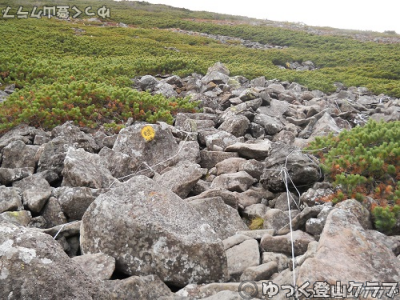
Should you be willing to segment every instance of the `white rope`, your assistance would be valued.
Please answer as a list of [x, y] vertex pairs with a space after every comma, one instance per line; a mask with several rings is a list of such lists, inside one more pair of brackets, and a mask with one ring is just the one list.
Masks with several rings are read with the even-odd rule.
[[66, 224], [63, 224], [56, 234], [53, 238], [55, 240]]

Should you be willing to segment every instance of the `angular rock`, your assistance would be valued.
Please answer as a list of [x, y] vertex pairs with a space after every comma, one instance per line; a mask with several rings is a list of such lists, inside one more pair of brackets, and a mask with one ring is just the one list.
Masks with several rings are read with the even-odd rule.
[[335, 134], [339, 133], [341, 130], [337, 125], [336, 121], [334, 120], [328, 112], [325, 112], [323, 116], [317, 121], [313, 127], [313, 131], [310, 137], [323, 136], [328, 135], [328, 134], [333, 132]]
[[225, 204], [221, 197], [216, 197], [214, 198], [210, 198], [200, 199], [194, 200], [189, 202], [205, 220], [212, 228], [220, 239], [223, 240], [233, 235], [238, 231], [247, 229], [247, 227], [244, 223], [235, 209]]
[[[287, 192], [285, 192], [280, 195], [280, 196], [275, 199], [274, 198], [275, 205], [274, 207], [283, 211], [288, 211], [289, 209], [287, 196]], [[294, 194], [289, 192], [289, 198], [290, 208], [293, 209], [299, 209], [299, 201], [298, 196]]]
[[178, 155], [179, 161], [189, 161], [196, 164], [199, 164], [201, 160], [200, 155], [199, 143], [196, 141], [182, 141], [179, 143], [179, 147], [180, 151]]
[[10, 223], [0, 223], [0, 263], [1, 267], [0, 276], [0, 299], [77, 299], [81, 300], [94, 299], [107, 299], [108, 293], [99, 281], [91, 280], [82, 270], [71, 263], [70, 259], [57, 242], [49, 235], [42, 233], [35, 229], [30, 229], [14, 225]]
[[205, 174], [204, 169], [201, 169], [199, 165], [191, 163], [186, 161], [166, 172], [161, 175], [154, 178], [155, 182], [169, 189], [180, 197], [185, 199], [197, 182]]
[[200, 163], [201, 167], [209, 169], [213, 168], [216, 164], [224, 160], [229, 158], [238, 157], [238, 153], [234, 152], [231, 153], [219, 151], [215, 151], [201, 150], [200, 153], [201, 160]]
[[322, 197], [327, 196], [333, 193], [333, 192], [332, 188], [324, 189], [326, 188], [319, 188], [317, 189], [311, 188], [301, 195], [300, 200], [302, 202], [309, 206], [314, 206]]
[[43, 130], [28, 126], [24, 125], [20, 125], [10, 130], [4, 134], [0, 137], [0, 150], [1, 150], [12, 142], [15, 141], [20, 140], [24, 142], [26, 144], [31, 144], [36, 134], [46, 134]]
[[39, 148], [39, 146], [26, 145], [23, 141], [19, 140], [12, 142], [6, 146], [3, 150], [3, 155], [1, 167], [4, 168], [11, 168], [9, 169], [18, 168], [35, 168], [37, 163], [36, 154]]
[[271, 275], [277, 272], [278, 270], [278, 266], [276, 262], [272, 261], [273, 262], [264, 263], [258, 266], [253, 267], [249, 267], [245, 269], [240, 278], [240, 281], [254, 281], [265, 280], [270, 279]]
[[260, 181], [265, 188], [275, 192], [281, 191], [285, 191], [284, 177], [281, 173], [282, 168], [285, 167], [292, 182], [296, 185], [311, 185], [318, 181], [321, 175], [319, 165], [307, 155], [302, 153], [298, 148], [293, 147], [278, 143], [272, 143], [272, 149], [270, 154], [265, 161], [265, 170]]
[[234, 173], [238, 172], [241, 167], [241, 165], [245, 163], [246, 161], [246, 159], [237, 157], [233, 157], [224, 160], [216, 164], [215, 166], [217, 169], [217, 175], [232, 173]]
[[267, 90], [270, 94], [270, 95], [274, 93], [277, 94], [279, 94], [285, 92], [285, 88], [282, 84], [278, 83], [273, 83], [268, 85]]
[[21, 168], [0, 168], [0, 184], [7, 185], [11, 184], [12, 182], [17, 181], [26, 177], [33, 175], [34, 171], [34, 167], [23, 167]]
[[226, 250], [244, 242], [245, 240], [249, 240], [254, 239], [250, 237], [242, 234], [236, 234], [229, 237], [222, 241], [224, 246], [224, 250]]
[[0, 187], [0, 213], [2, 213], [6, 211], [11, 211], [20, 210], [23, 208], [22, 204], [22, 200], [19, 194], [19, 190], [18, 189], [1, 186]]
[[110, 171], [112, 176], [121, 180], [121, 181], [125, 181], [129, 179], [137, 170], [140, 163], [137, 159], [126, 154], [119, 152], [113, 150], [107, 147], [103, 147], [99, 153], [99, 155], [103, 160], [105, 167]]
[[239, 140], [233, 135], [225, 131], [212, 131], [208, 133], [210, 134], [205, 135], [204, 140], [205, 138], [205, 146], [206, 144], [208, 150], [213, 151], [222, 151], [229, 146], [234, 144], [238, 142]]
[[211, 185], [211, 188], [219, 188], [226, 189], [232, 191], [243, 192], [245, 191], [257, 181], [247, 173], [244, 171], [239, 171], [241, 172], [227, 174], [223, 174], [216, 177], [213, 181]]
[[[292, 250], [291, 249], [291, 234], [289, 233], [282, 236], [272, 236], [267, 234], [262, 237], [260, 246], [264, 251], [269, 252], [274, 252], [286, 254], [291, 254]], [[296, 256], [303, 254], [307, 251], [308, 244], [313, 241], [316, 241], [313, 237], [306, 233], [299, 230], [293, 232], [294, 251]]]
[[324, 206], [321, 211], [318, 215], [317, 218], [311, 218], [306, 221], [305, 227], [305, 231], [310, 234], [314, 236], [317, 240], [322, 232], [326, 222], [326, 220], [330, 212], [333, 208], [332, 206]]
[[245, 207], [245, 208], [243, 212], [243, 216], [247, 217], [250, 221], [251, 220], [255, 218], [262, 218], [266, 213], [269, 208], [263, 204], [261, 203], [257, 203], [259, 204], [255, 204]]
[[360, 223], [360, 224], [365, 230], [370, 229], [372, 229], [371, 215], [367, 208], [366, 208], [358, 201], [354, 199], [349, 199], [339, 203], [334, 207], [339, 208], [340, 208], [348, 211], [354, 214], [357, 218]]
[[72, 121], [70, 121], [56, 127], [52, 131], [52, 137], [56, 137], [61, 138], [67, 141], [68, 145], [78, 149], [78, 148], [82, 148], [88, 152], [98, 152], [100, 149], [99, 145], [96, 143], [94, 138], [90, 135], [83, 132], [78, 127], [74, 125]]
[[213, 66], [209, 68], [207, 73], [201, 80], [203, 84], [207, 84], [210, 82], [214, 82], [215, 84], [219, 84], [224, 83], [224, 84], [228, 83], [229, 79], [229, 71], [224, 65], [219, 62]]
[[264, 127], [260, 125], [253, 122], [251, 122], [249, 126], [249, 130], [253, 138], [257, 138], [256, 139], [264, 137], [265, 133], [265, 131]]
[[239, 205], [243, 207], [244, 208], [251, 205], [260, 203], [264, 200], [270, 200], [274, 198], [273, 194], [267, 190], [266, 190], [261, 187], [256, 187], [254, 186], [242, 193], [238, 193], [238, 199]]
[[31, 211], [36, 213], [40, 212], [47, 201], [50, 198], [52, 189], [49, 183], [42, 177], [33, 175], [25, 178], [19, 181], [13, 183], [13, 186], [21, 189], [22, 195], [23, 204], [27, 206]]
[[79, 187], [88, 187], [97, 189], [102, 188], [108, 188], [116, 185], [120, 182], [114, 177], [104, 164], [102, 159], [99, 155], [90, 153], [82, 149], [69, 148], [64, 161], [64, 168], [62, 172], [63, 176], [62, 186]]
[[226, 120], [220, 125], [219, 130], [223, 130], [237, 137], [240, 137], [244, 135], [248, 128], [250, 124], [250, 122], [247, 117], [246, 117], [242, 115], [238, 115], [238, 116], [233, 117]]
[[338, 281], [348, 284], [350, 281], [357, 282], [366, 282], [372, 280], [378, 282], [398, 282], [400, 279], [400, 262], [390, 249], [365, 231], [354, 214], [346, 210], [334, 208], [329, 215], [319, 241], [317, 251], [314, 257], [306, 260], [300, 268], [297, 279], [297, 284], [309, 281], [311, 286], [322, 278], [328, 283], [334, 285]]
[[277, 209], [269, 209], [263, 217], [264, 219], [263, 229], [273, 229], [275, 233], [276, 232], [283, 227], [289, 223], [289, 219], [287, 215], [281, 210]]
[[223, 189], [218, 188], [214, 189], [209, 189], [194, 197], [189, 198], [185, 199], [188, 201], [192, 201], [196, 199], [212, 198], [216, 197], [220, 197], [224, 202], [226, 204], [230, 206], [235, 209], [238, 209], [238, 194], [237, 192], [233, 192]]
[[72, 222], [55, 226], [51, 228], [41, 230], [44, 232], [54, 237], [57, 237], [57, 239], [64, 237], [66, 238], [75, 236], [80, 234], [81, 221], [74, 221]]
[[196, 132], [200, 129], [208, 129], [208, 127], [206, 126], [201, 126], [207, 124], [212, 126], [210, 127], [214, 127], [216, 123], [217, 117], [215, 114], [203, 113], [179, 113], [176, 115], [175, 124], [175, 128], [179, 130], [186, 130], [187, 129], [185, 124], [187, 124], [187, 120], [194, 121], [194, 122], [201, 121], [212, 121], [212, 123], [208, 122], [201, 123], [201, 122], [196, 125]]
[[17, 225], [21, 225], [27, 227], [31, 221], [32, 217], [30, 211], [22, 210], [20, 211], [10, 211], [4, 212], [0, 214], [0, 222], [3, 221], [12, 223]]
[[159, 82], [155, 87], [156, 91], [155, 94], [161, 94], [165, 96], [166, 98], [177, 97], [178, 95], [179, 94], [175, 91], [173, 86], [165, 82]]
[[63, 213], [70, 219], [75, 220], [81, 220], [85, 212], [89, 206], [96, 198], [93, 192], [93, 190], [87, 187], [61, 187], [56, 190], [54, 194], [55, 194], [60, 205]]
[[273, 142], [277, 142], [289, 145], [291, 145], [295, 142], [296, 136], [293, 132], [287, 130], [283, 130], [278, 133], [274, 135]]
[[185, 116], [184, 120], [179, 122], [180, 123], [176, 123], [176, 128], [183, 131], [188, 132], [197, 132], [201, 130], [207, 129], [214, 128], [215, 124], [214, 120], [205, 119], [207, 120], [199, 119], [192, 119], [187, 117], [187, 115], [183, 115]]
[[147, 300], [164, 299], [168, 299], [175, 300], [174, 298], [170, 298], [173, 294], [168, 287], [168, 286], [163, 283], [158, 276], [154, 275], [149, 275], [147, 276], [132, 276], [128, 278], [121, 280], [108, 280], [104, 282], [106, 287], [110, 292], [110, 300], [127, 300], [140, 299]]
[[191, 195], [195, 195], [193, 196], [199, 195], [204, 192], [210, 189], [210, 187], [211, 183], [200, 179], [195, 185], [191, 191]]
[[274, 233], [273, 230], [269, 229], [260, 229], [258, 230], [253, 230], [239, 231], [237, 234], [245, 235], [254, 239], [260, 240], [264, 235], [271, 235], [271, 237]]
[[280, 121], [273, 117], [267, 115], [261, 114], [257, 114], [254, 119], [253, 122], [260, 125], [264, 127], [265, 131], [268, 135], [274, 135], [281, 131], [283, 129], [283, 125]]
[[259, 93], [261, 89], [255, 88], [247, 88], [249, 89], [245, 89], [239, 96], [240, 100], [245, 101], [253, 100], [259, 97], [260, 95], [260, 93]]
[[277, 265], [277, 271], [280, 272], [288, 268], [290, 261], [290, 259], [285, 255], [280, 253], [268, 252], [263, 252], [262, 255], [262, 263], [265, 264], [271, 262], [275, 262]]
[[152, 91], [159, 82], [158, 81], [154, 76], [149, 75], [145, 75], [144, 77], [143, 75], [139, 81], [140, 88], [145, 91], [148, 90]]
[[64, 167], [64, 162], [67, 150], [68, 150], [68, 142], [62, 137], [56, 137], [48, 143], [43, 145], [43, 150], [39, 159], [38, 164], [38, 172], [51, 171], [55, 173], [59, 176], [61, 176], [61, 173]]
[[114, 271], [115, 267], [115, 259], [112, 257], [103, 253], [98, 253], [94, 254], [89, 254], [78, 256], [72, 258], [73, 262], [80, 266], [84, 272], [88, 275], [89, 278], [93, 278], [99, 280], [106, 280], [110, 279]]
[[252, 239], [253, 240], [247, 240], [240, 244], [226, 250], [226, 253], [228, 265], [228, 270], [229, 276], [233, 279], [239, 279], [244, 270], [248, 268], [248, 267], [257, 266], [260, 264], [260, 255], [258, 243], [256, 240]]
[[252, 159], [264, 159], [270, 154], [271, 150], [271, 142], [268, 140], [264, 140], [263, 142], [251, 144], [249, 143], [236, 143], [226, 147], [225, 151], [230, 152], [238, 152], [240, 156], [241, 156]]
[[244, 164], [242, 164], [240, 169], [238, 170], [241, 171], [245, 171], [251, 175], [252, 177], [257, 179], [258, 181], [263, 173], [265, 167], [263, 162], [258, 161], [254, 159], [249, 159], [251, 160], [247, 160]]
[[[160, 125], [152, 125], [136, 124], [122, 129], [119, 133], [113, 149], [115, 151], [123, 153], [135, 158], [142, 163], [139, 169], [147, 169], [150, 167], [156, 172], [160, 172], [165, 168], [176, 164], [178, 160], [177, 154], [178, 150], [178, 146], [169, 128], [165, 128]], [[154, 138], [148, 141], [142, 136], [141, 131], [151, 127], [154, 132]]]
[[[307, 207], [298, 214], [292, 219], [292, 230], [296, 230], [304, 227], [304, 226], [309, 219], [313, 218], [318, 216], [324, 208], [325, 206], [320, 205], [322, 206]], [[277, 235], [282, 235], [286, 234], [290, 232], [290, 226], [289, 221], [285, 226], [281, 228], [277, 231]]]
[[140, 275], [157, 274], [163, 281], [179, 286], [183, 286], [191, 282], [203, 282], [224, 280], [227, 270], [226, 260], [222, 243], [215, 233], [193, 206], [185, 202], [169, 190], [158, 185], [152, 180], [143, 176], [136, 176], [125, 183], [98, 197], [90, 206], [83, 217], [81, 231], [81, 249], [84, 254], [101, 252], [112, 256], [116, 259], [117, 270], [129, 275]]
[[43, 209], [42, 216], [45, 219], [46, 223], [46, 227], [49, 228], [62, 224], [67, 223], [67, 220], [61, 208], [61, 207], [56, 198], [52, 197], [50, 197]]

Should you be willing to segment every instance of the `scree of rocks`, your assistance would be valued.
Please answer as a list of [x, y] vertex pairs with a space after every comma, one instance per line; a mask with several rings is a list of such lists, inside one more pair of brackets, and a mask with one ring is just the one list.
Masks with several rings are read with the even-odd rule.
[[[190, 97], [201, 102], [203, 113], [179, 113], [173, 126], [164, 123], [150, 124], [129, 121], [119, 134], [111, 134], [101, 128], [95, 132], [66, 123], [49, 132], [22, 125], [0, 136], [0, 299], [242, 299], [250, 294], [255, 299], [263, 298], [262, 287], [272, 283], [278, 286], [293, 284], [293, 271], [299, 287], [308, 281], [311, 292], [315, 283], [322, 280], [329, 284], [356, 282], [400, 282], [400, 220], [391, 237], [373, 230], [369, 211], [354, 199], [349, 199], [333, 207], [331, 203], [320, 203], [318, 199], [333, 192], [334, 188], [324, 180], [317, 159], [301, 149], [316, 137], [362, 125], [370, 118], [387, 122], [400, 120], [400, 100], [383, 95], [374, 95], [364, 87], [346, 87], [337, 82], [337, 91], [329, 95], [317, 90], [311, 91], [294, 82], [283, 82], [262, 77], [250, 80], [242, 76], [230, 76], [229, 69], [217, 62], [205, 75], [194, 74], [183, 79], [175, 75], [160, 79], [149, 75], [133, 79], [133, 88], [162, 94], [168, 97]], [[300, 192], [286, 189], [282, 173], [283, 166]], [[249, 222], [257, 217], [263, 220], [262, 228], [249, 230]], [[285, 299], [288, 291], [280, 289], [273, 299]], [[13, 89], [9, 87], [0, 97], [5, 101]], [[252, 287], [244, 290], [243, 281], [252, 281]], [[292, 258], [291, 236], [294, 242], [294, 265]], [[289, 216], [292, 216], [292, 234], [289, 227]]]

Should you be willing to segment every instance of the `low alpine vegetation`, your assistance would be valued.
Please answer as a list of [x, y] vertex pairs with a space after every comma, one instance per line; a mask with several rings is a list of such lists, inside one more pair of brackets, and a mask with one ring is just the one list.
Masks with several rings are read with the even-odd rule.
[[45, 129], [50, 129], [67, 121], [73, 121], [77, 126], [95, 128], [105, 123], [105, 126], [118, 131], [130, 117], [135, 121], [144, 121], [152, 123], [158, 121], [173, 122], [173, 116], [180, 112], [193, 112], [198, 105], [198, 102], [190, 102], [188, 98], [166, 98], [160, 94], [154, 95], [129, 88], [121, 88], [101, 83], [89, 83], [73, 80], [68, 84], [41, 85], [41, 88], [22, 89], [12, 94], [9, 99], [0, 105], [0, 134], [21, 123]]
[[326, 137], [317, 138], [309, 146], [308, 150], [317, 150], [316, 154], [320, 159], [321, 165], [329, 180], [333, 182], [337, 189], [336, 193], [322, 199], [336, 203], [346, 199], [353, 198], [363, 202], [367, 200], [367, 196], [373, 198], [374, 202], [370, 205], [375, 221], [376, 228], [387, 233], [394, 226], [396, 217], [400, 210], [400, 129], [400, 121], [386, 123], [371, 120], [364, 126], [355, 128], [350, 131], [343, 131], [337, 136], [330, 135]]

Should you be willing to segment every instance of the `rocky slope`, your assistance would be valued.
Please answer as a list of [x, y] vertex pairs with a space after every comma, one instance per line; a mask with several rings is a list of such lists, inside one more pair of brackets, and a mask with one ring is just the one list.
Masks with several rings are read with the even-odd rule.
[[[381, 95], [372, 95], [366, 88], [346, 87], [337, 82], [337, 91], [331, 95], [309, 90], [299, 84], [259, 78], [250, 81], [240, 76], [230, 77], [228, 69], [217, 62], [204, 76], [197, 74], [184, 78], [173, 76], [160, 79], [149, 75], [133, 79], [134, 88], [172, 96], [189, 96], [194, 100], [199, 100], [203, 108], [203, 113], [178, 114], [174, 126], [163, 123], [151, 124], [128, 122], [127, 126], [114, 136], [101, 129], [95, 132], [66, 123], [48, 132], [36, 128], [20, 126], [0, 137], [0, 299], [238, 299], [263, 298], [266, 290], [276, 299], [283, 299], [291, 289], [280, 289], [279, 293], [270, 285], [293, 285], [293, 277], [302, 288], [301, 297], [321, 295], [319, 281], [325, 281], [334, 287], [339, 280], [349, 296], [357, 291], [351, 284], [373, 282], [380, 284], [400, 281], [400, 237], [386, 236], [372, 229], [370, 212], [357, 201], [349, 199], [333, 207], [331, 203], [319, 203], [318, 198], [333, 192], [333, 187], [325, 182], [317, 160], [309, 153], [301, 150], [312, 138], [363, 124], [370, 118], [388, 121], [400, 120], [400, 100]], [[263, 229], [249, 231], [248, 222], [257, 217], [264, 219]], [[387, 300], [393, 295], [388, 285], [381, 295]], [[292, 234], [288, 218], [292, 218]]]

